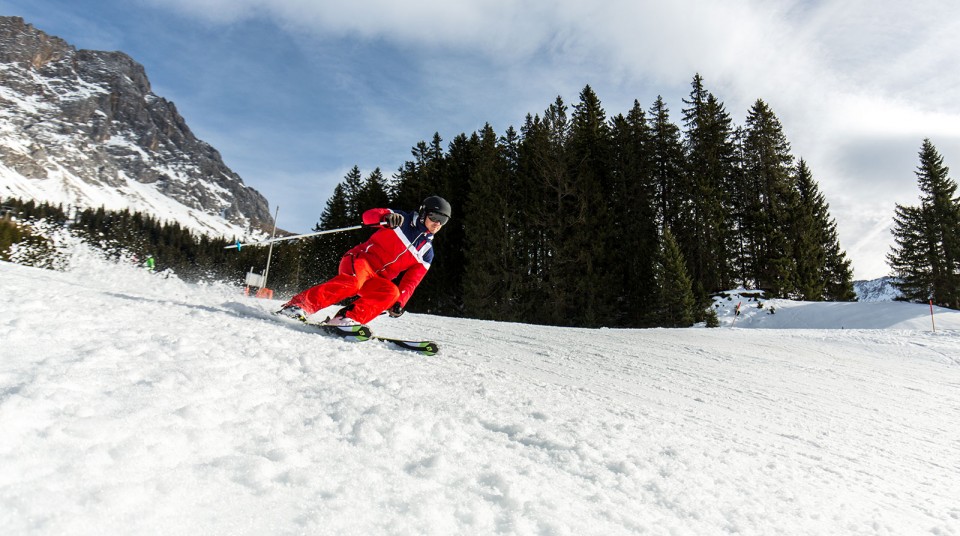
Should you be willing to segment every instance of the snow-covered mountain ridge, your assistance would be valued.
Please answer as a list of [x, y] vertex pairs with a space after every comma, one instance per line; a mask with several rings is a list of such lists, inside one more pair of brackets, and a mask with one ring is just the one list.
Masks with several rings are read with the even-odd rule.
[[195, 137], [172, 103], [153, 93], [143, 67], [121, 52], [78, 50], [56, 37], [50, 36], [15, 17], [0, 17], [0, 195], [86, 208], [127, 209], [152, 215], [161, 221], [176, 221], [185, 227], [212, 236], [244, 236], [248, 229], [269, 230], [272, 222], [267, 201], [224, 164], [217, 150]]
[[960, 430], [960, 311], [937, 311], [937, 333], [928, 328], [915, 303], [845, 304], [869, 329], [783, 329], [789, 318], [806, 328], [834, 315], [834, 304], [751, 303], [734, 325], [730, 307], [721, 312], [721, 329], [570, 329], [409, 314], [370, 323], [382, 335], [434, 338], [441, 344], [441, 354], [430, 359], [375, 343], [348, 343], [280, 322], [267, 313], [280, 302], [254, 300], [224, 285], [190, 285], [130, 266], [107, 264], [83, 247], [73, 247], [64, 273], [0, 263], [0, 525], [11, 535], [146, 534], [622, 534], [867, 535], [960, 534]]
[[889, 276], [871, 280], [864, 280], [854, 281], [854, 288], [859, 302], [875, 302], [894, 301], [902, 296], [901, 292], [894, 286], [895, 278]]

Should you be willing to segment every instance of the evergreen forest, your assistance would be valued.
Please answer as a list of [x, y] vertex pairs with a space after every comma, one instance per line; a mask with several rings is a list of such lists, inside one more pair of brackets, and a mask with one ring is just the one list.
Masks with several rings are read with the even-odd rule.
[[[851, 266], [840, 246], [835, 222], [807, 162], [794, 156], [780, 122], [768, 104], [757, 99], [740, 127], [696, 74], [677, 122], [660, 96], [646, 110], [637, 100], [627, 112], [608, 117], [592, 87], [586, 85], [571, 108], [559, 96], [542, 113], [527, 115], [518, 131], [512, 125], [499, 135], [488, 123], [478, 132], [457, 135], [446, 146], [438, 134], [413, 146], [412, 157], [387, 179], [378, 168], [365, 177], [357, 167], [350, 170], [327, 201], [315, 231], [357, 225], [364, 210], [379, 206], [414, 211], [425, 197], [438, 194], [452, 203], [454, 216], [435, 239], [436, 260], [407, 308], [415, 312], [553, 325], [630, 327], [685, 326], [706, 319], [710, 294], [740, 286], [768, 291], [768, 296], [817, 301], [854, 300]], [[139, 214], [106, 212], [101, 209], [82, 211], [68, 223], [103, 248], [155, 255], [158, 270], [168, 267], [186, 279], [217, 279], [241, 284], [248, 269], [263, 270], [267, 248], [224, 249], [225, 242], [196, 236], [174, 224], [165, 224]], [[267, 286], [283, 298], [334, 275], [341, 255], [372, 232], [367, 229], [277, 243], [273, 250]]]
[[[851, 266], [840, 246], [834, 219], [807, 163], [794, 157], [779, 120], [764, 100], [755, 101], [742, 127], [736, 127], [721, 101], [704, 88], [702, 77], [696, 75], [681, 113], [681, 125], [675, 124], [662, 97], [646, 110], [636, 101], [628, 113], [608, 117], [592, 87], [585, 87], [571, 108], [559, 97], [541, 114], [527, 116], [519, 131], [511, 127], [499, 136], [488, 124], [478, 132], [457, 135], [445, 148], [439, 135], [412, 148], [412, 158], [387, 183], [378, 169], [364, 180], [357, 168], [351, 170], [328, 201], [318, 228], [329, 229], [357, 223], [364, 209], [386, 204], [399, 209], [415, 209], [426, 195], [441, 195], [453, 204], [454, 217], [435, 239], [436, 261], [411, 302], [410, 309], [475, 318], [574, 326], [684, 326], [703, 319], [710, 294], [740, 286], [767, 290], [768, 295], [814, 301], [854, 300]], [[325, 272], [332, 274], [340, 255], [359, 238], [336, 235], [326, 238]]]

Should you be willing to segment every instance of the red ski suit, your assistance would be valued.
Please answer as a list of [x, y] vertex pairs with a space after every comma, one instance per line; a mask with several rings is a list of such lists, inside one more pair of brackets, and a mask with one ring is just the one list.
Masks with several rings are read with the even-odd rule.
[[[433, 258], [432, 240], [433, 236], [419, 220], [416, 212], [396, 211], [384, 208], [376, 208], [365, 211], [362, 218], [365, 225], [377, 225], [386, 214], [397, 212], [404, 217], [403, 225], [395, 229], [383, 228], [377, 231], [365, 242], [349, 250], [340, 261], [338, 275], [323, 283], [310, 288], [293, 297], [286, 305], [300, 306], [308, 315], [353, 296], [358, 295], [359, 299], [353, 303], [346, 316], [362, 324], [368, 323], [394, 304], [404, 307], [429, 268]], [[403, 273], [398, 285], [392, 282]]]

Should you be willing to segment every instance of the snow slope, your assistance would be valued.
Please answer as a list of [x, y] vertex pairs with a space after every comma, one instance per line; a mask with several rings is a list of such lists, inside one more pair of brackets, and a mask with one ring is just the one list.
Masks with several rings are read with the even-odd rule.
[[[728, 296], [716, 299], [714, 303], [723, 324], [738, 327], [784, 329], [902, 329], [911, 330], [960, 329], [960, 312], [936, 306], [932, 307], [933, 319], [930, 305], [888, 301], [866, 302], [810, 302], [762, 298], [762, 291], [741, 291], [728, 291]], [[741, 314], [734, 320], [736, 308], [739, 303]]]
[[[371, 327], [385, 335], [430, 336], [442, 344], [441, 354], [430, 359], [375, 343], [352, 343], [323, 337], [265, 314], [280, 303], [246, 299], [230, 287], [190, 285], [78, 253], [66, 274], [0, 263], [0, 520], [5, 534], [791, 534], [960, 535], [960, 312], [940, 312], [936, 334], [924, 327], [908, 304], [877, 310], [876, 326], [862, 308], [856, 327], [897, 329], [821, 329], [837, 305], [780, 304], [775, 315], [749, 315], [718, 329], [594, 330], [530, 326], [408, 314], [374, 321]], [[813, 329], [781, 329], [789, 317]]]

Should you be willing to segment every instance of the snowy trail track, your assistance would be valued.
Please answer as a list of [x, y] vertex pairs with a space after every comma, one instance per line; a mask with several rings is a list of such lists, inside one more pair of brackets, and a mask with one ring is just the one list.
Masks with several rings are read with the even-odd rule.
[[377, 334], [437, 339], [444, 347], [440, 356], [424, 357], [376, 343], [349, 343], [279, 323], [266, 313], [278, 304], [240, 298], [231, 289], [188, 285], [130, 269], [89, 261], [70, 273], [57, 273], [0, 263], [0, 525], [12, 534], [195, 533], [268, 534], [960, 534], [960, 316], [943, 315], [943, 331], [788, 329], [591, 330], [532, 326], [414, 315], [374, 321]]

